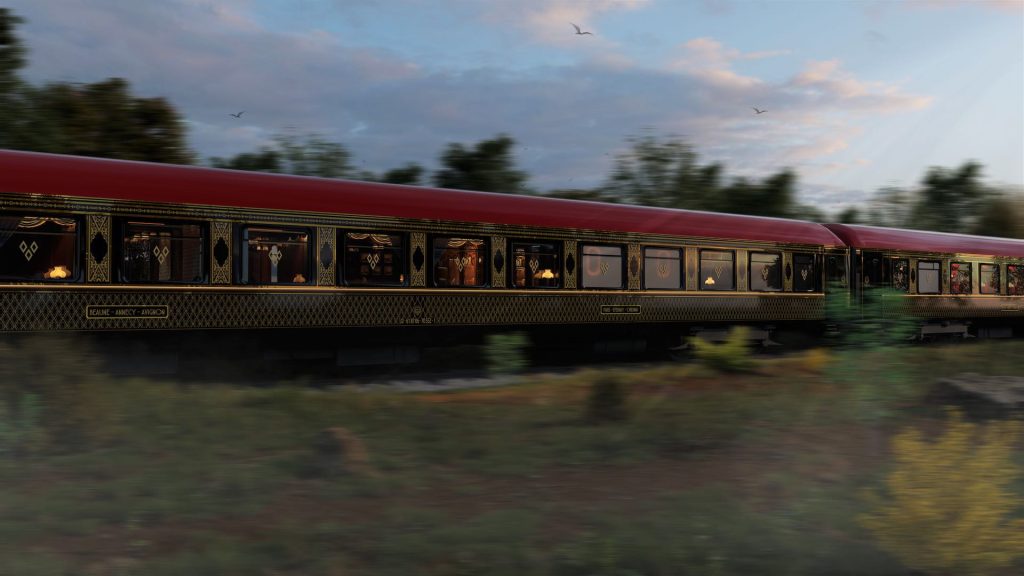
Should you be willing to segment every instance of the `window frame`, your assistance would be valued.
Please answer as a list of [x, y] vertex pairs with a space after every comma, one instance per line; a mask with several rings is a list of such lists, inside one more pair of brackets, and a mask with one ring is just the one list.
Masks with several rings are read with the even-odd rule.
[[[998, 295], [1002, 294], [1002, 267], [1000, 263], [982, 262], [978, 262], [978, 282], [979, 294], [986, 295]], [[986, 267], [994, 268], [997, 276], [997, 287], [993, 290], [986, 291], [985, 289], [987, 285], [983, 280], [983, 268]]]
[[[168, 220], [157, 218], [139, 218], [128, 217], [117, 219], [116, 236], [114, 255], [117, 263], [112, 271], [116, 283], [125, 284], [160, 285], [199, 285], [210, 284], [210, 260], [212, 247], [210, 243], [210, 227], [208, 221], [200, 220]], [[126, 278], [125, 267], [126, 248], [125, 244], [128, 238], [127, 228], [131, 223], [140, 224], [156, 224], [172, 226], [178, 226], [195, 225], [199, 227], [200, 233], [199, 243], [201, 252], [199, 257], [200, 275], [202, 279], [198, 281], [180, 280], [130, 280]]]
[[[626, 289], [627, 283], [627, 262], [626, 264], [627, 252], [625, 246], [620, 244], [602, 243], [581, 243], [579, 247], [579, 285], [581, 289], [594, 290], [622, 290]], [[585, 249], [589, 247], [600, 248], [613, 248], [619, 250], [619, 266], [620, 272], [619, 276], [620, 280], [618, 286], [588, 286], [584, 284], [587, 277], [585, 272], [587, 259], [588, 256], [596, 256], [612, 258], [614, 256], [603, 254], [586, 254]]]
[[[820, 292], [821, 280], [821, 272], [820, 268], [821, 263], [821, 259], [819, 254], [807, 252], [792, 252], [791, 256], [792, 260], [792, 271], [793, 275], [791, 291], [795, 293], [813, 293]], [[797, 290], [797, 278], [799, 277], [798, 262], [798, 258], [806, 258], [810, 259], [811, 267], [811, 274], [808, 280], [801, 280], [810, 283], [810, 289]]]
[[[940, 260], [918, 259], [916, 268], [917, 278], [917, 289], [916, 294], [927, 295], [942, 294], [942, 261]], [[921, 289], [922, 283], [921, 278], [922, 264], [936, 264], [938, 268], [928, 268], [927, 270], [931, 271], [934, 270], [937, 278], [937, 288], [935, 292], [923, 292]]]
[[[471, 234], [453, 235], [443, 235], [439, 234], [429, 236], [427, 242], [427, 248], [429, 252], [429, 285], [435, 288], [448, 289], [475, 289], [488, 288], [492, 286], [492, 276], [491, 248], [492, 238], [482, 235], [475, 237]], [[435, 243], [437, 239], [458, 240], [481, 240], [482, 243], [478, 253], [483, 255], [483, 280], [482, 284], [466, 285], [437, 285], [437, 254], [435, 250]]]
[[[644, 290], [654, 290], [681, 291], [686, 289], [685, 282], [686, 284], [685, 258], [684, 249], [679, 247], [667, 246], [644, 246], [642, 250], [643, 267], [642, 286]], [[648, 285], [647, 278], [647, 270], [651, 267], [647, 264], [649, 260], [675, 260], [678, 264], [678, 275], [679, 281], [676, 287], [671, 288], [667, 287], [652, 287]], [[677, 258], [667, 258], [655, 256], [648, 256], [647, 250], [654, 250], [671, 251], [677, 253]]]
[[[948, 277], [949, 285], [949, 293], [952, 295], [960, 296], [973, 294], [973, 267], [971, 262], [959, 261], [950, 261]], [[966, 292], [958, 291], [954, 291], [953, 286], [953, 277], [954, 265], [957, 265], [957, 269], [958, 278], [961, 277], [962, 267], [966, 266], [967, 270], [967, 288]]]
[[[237, 235], [239, 248], [236, 269], [235, 280], [237, 284], [251, 286], [298, 286], [315, 285], [316, 261], [314, 251], [317, 241], [313, 227], [252, 223], [246, 223], [238, 227]], [[247, 235], [253, 229], [262, 230], [270, 232], [303, 233], [307, 235], [306, 245], [305, 282], [256, 282], [249, 279], [249, 243]]]
[[[700, 291], [721, 292], [738, 291], [737, 270], [737, 254], [736, 250], [728, 250], [713, 248], [701, 248], [698, 252], [697, 264], [698, 276], [698, 288]], [[703, 278], [703, 268], [702, 264], [704, 260], [703, 256], [705, 252], [725, 253], [731, 255], [731, 287], [722, 289], [716, 288], [706, 288], [705, 280]]]
[[[509, 239], [508, 246], [508, 253], [510, 264], [507, 268], [507, 286], [514, 289], [533, 290], [556, 290], [564, 287], [563, 262], [563, 242], [556, 240], [528, 239]], [[552, 270], [555, 274], [555, 286], [531, 286], [527, 285], [521, 286], [516, 285], [515, 276], [517, 266], [515, 262], [517, 246], [548, 245], [554, 246], [555, 266]], [[553, 253], [547, 253], [548, 257]]]
[[[1024, 296], [1024, 270], [1024, 263], [1008, 263], [1006, 266], [1006, 282], [1007, 290], [1006, 295], [1011, 296]], [[1014, 280], [1022, 280], [1019, 284], [1014, 284], [1014, 289], [1011, 293], [1010, 286], [1010, 267], [1013, 267], [1016, 272]]]
[[[911, 270], [910, 265], [910, 259], [904, 257], [894, 256], [889, 258], [890, 262], [890, 269], [889, 288], [909, 294], [911, 285], [910, 278], [910, 274]], [[906, 267], [905, 287], [901, 288], [896, 285], [896, 272], [900, 263], [904, 263]]]
[[[377, 231], [367, 231], [352, 229], [337, 229], [336, 245], [341, 249], [337, 251], [342, 255], [338, 260], [336, 274], [336, 281], [339, 286], [354, 287], [395, 288], [408, 287], [410, 283], [410, 260], [409, 251], [410, 243], [409, 234], [405, 232]], [[401, 267], [400, 276], [405, 279], [396, 283], [375, 283], [357, 284], [351, 283], [347, 275], [348, 269], [348, 234], [365, 234], [369, 236], [398, 236], [400, 240], [398, 251], [400, 256], [399, 260]]]
[[[748, 251], [747, 268], [748, 266], [748, 290], [754, 292], [761, 292], [768, 293], [784, 291], [783, 274], [782, 268], [783, 266], [783, 257], [782, 252], [777, 252], [754, 250]], [[758, 289], [753, 288], [750, 279], [753, 278], [754, 255], [772, 255], [776, 256], [778, 288], [774, 289], [770, 288]], [[766, 284], [767, 279], [762, 278]]]
[[16, 217], [20, 219], [29, 218], [38, 218], [71, 220], [75, 222], [74, 243], [71, 261], [72, 269], [66, 278], [34, 278], [30, 279], [22, 277], [5, 276], [0, 271], [0, 282], [5, 284], [28, 283], [62, 284], [79, 283], [84, 280], [86, 264], [83, 258], [86, 246], [85, 218], [79, 215], [54, 213], [30, 212], [14, 212], [2, 214], [7, 217]]

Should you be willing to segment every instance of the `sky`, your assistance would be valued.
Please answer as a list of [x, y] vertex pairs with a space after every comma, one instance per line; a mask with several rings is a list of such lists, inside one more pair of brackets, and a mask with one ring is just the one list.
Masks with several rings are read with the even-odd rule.
[[[800, 200], [830, 212], [863, 202], [881, 187], [916, 187], [930, 166], [954, 168], [971, 159], [984, 164], [986, 184], [1017, 189], [1024, 187], [1024, 0], [814, 0], [47, 0], [6, 0], [3, 4], [25, 20], [18, 33], [31, 52], [23, 77], [30, 82], [96, 82], [113, 76], [128, 79], [136, 97], [166, 97], [186, 120], [189, 144], [203, 159], [254, 151], [279, 135], [314, 135], [346, 145], [357, 168], [379, 172], [416, 161], [433, 172], [446, 145], [456, 142], [468, 146], [503, 133], [516, 139], [515, 164], [531, 176], [526, 185], [537, 190], [595, 187], [605, 182], [632, 137], [679, 138], [692, 146], [702, 164], [723, 163], [727, 175], [760, 179], [788, 167], [798, 174]], [[573, 22], [592, 34], [575, 34]]]

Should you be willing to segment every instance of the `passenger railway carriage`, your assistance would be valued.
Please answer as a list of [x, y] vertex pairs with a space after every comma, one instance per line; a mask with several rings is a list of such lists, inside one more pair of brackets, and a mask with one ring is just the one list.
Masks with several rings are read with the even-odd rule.
[[922, 305], [916, 297], [907, 307], [928, 317], [1019, 316], [1024, 288], [1024, 243], [1020, 242], [632, 206], [7, 151], [0, 151], [0, 331], [190, 331], [275, 329], [316, 330], [318, 339], [348, 351], [352, 364], [374, 357], [357, 351], [372, 341], [430, 338], [473, 326], [482, 331], [515, 327], [557, 339], [623, 333], [653, 340], [740, 322], [768, 330], [782, 323], [819, 322], [824, 318], [824, 287], [858, 290], [885, 282], [905, 289], [914, 296], [938, 297]]

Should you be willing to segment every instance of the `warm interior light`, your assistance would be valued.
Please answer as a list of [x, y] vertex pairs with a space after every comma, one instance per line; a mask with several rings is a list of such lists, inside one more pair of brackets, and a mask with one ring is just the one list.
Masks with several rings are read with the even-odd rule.
[[715, 283], [714, 279], [710, 276], [705, 280], [704, 284], [707, 285], [714, 285]]
[[62, 279], [66, 278], [70, 276], [70, 271], [65, 267], [60, 265], [50, 269], [42, 277], [49, 279]]
[[551, 269], [544, 269], [541, 274], [541, 278], [546, 279], [552, 279], [555, 277]]

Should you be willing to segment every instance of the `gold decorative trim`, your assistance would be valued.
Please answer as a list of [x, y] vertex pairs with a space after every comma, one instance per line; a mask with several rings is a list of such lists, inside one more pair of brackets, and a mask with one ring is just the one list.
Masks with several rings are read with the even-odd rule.
[[699, 288], [698, 283], [699, 261], [699, 248], [695, 247], [687, 247], [685, 250], [685, 274], [686, 276], [685, 289], [689, 291], [697, 291]]
[[[566, 289], [577, 289], [577, 273], [580, 265], [579, 258], [577, 254], [577, 245], [575, 241], [567, 240], [563, 242], [563, 251], [564, 255], [563, 259], [564, 285]], [[568, 270], [568, 264], [571, 255], [573, 266], [572, 271]]]
[[[210, 223], [211, 237], [210, 261], [211, 279], [211, 284], [230, 284], [232, 280], [233, 258], [233, 243], [232, 226], [231, 222], [215, 220]], [[216, 248], [222, 239], [227, 248], [227, 255], [223, 265], [219, 264], [215, 255]]]
[[[641, 256], [640, 243], [630, 243], [627, 247], [627, 255], [628, 290], [637, 291], [641, 289], [641, 280], [643, 272], [643, 262]], [[636, 264], [634, 267], [634, 261]]]
[[741, 292], [749, 290], [748, 274], [749, 268], [749, 254], [747, 250], [736, 250], [736, 290]]
[[[111, 281], [111, 259], [110, 255], [113, 248], [111, 240], [111, 215], [92, 214], [87, 217], [87, 233], [88, 243], [86, 247], [87, 273], [87, 282], [92, 283], [106, 283]], [[101, 260], [97, 261], [92, 252], [92, 242], [103, 242], [106, 246]]]
[[[499, 236], [490, 236], [491, 248], [491, 286], [495, 288], [505, 288], [508, 268], [510, 261], [507, 247], [506, 238]], [[497, 254], [500, 252], [502, 256], [503, 264], [501, 270], [498, 270], [496, 263]]]
[[[422, 287], [426, 285], [425, 279], [427, 267], [430, 265], [431, 258], [426, 245], [426, 234], [421, 232], [414, 232], [410, 234], [409, 260], [410, 264], [410, 286], [415, 287]], [[421, 251], [423, 260], [422, 266], [418, 271], [413, 261], [418, 247]]]
[[[331, 286], [336, 285], [338, 253], [336, 243], [337, 234], [335, 228], [331, 227], [317, 227], [317, 234], [316, 264], [317, 270], [317, 285], [322, 286]], [[325, 266], [322, 260], [322, 254], [326, 246], [329, 251], [330, 257], [330, 261], [329, 265]]]
[[[783, 291], [789, 292], [793, 291], [794, 278], [797, 273], [793, 265], [793, 255], [791, 252], [785, 251], [782, 256], [782, 267]], [[786, 273], [788, 269], [789, 274]]]

